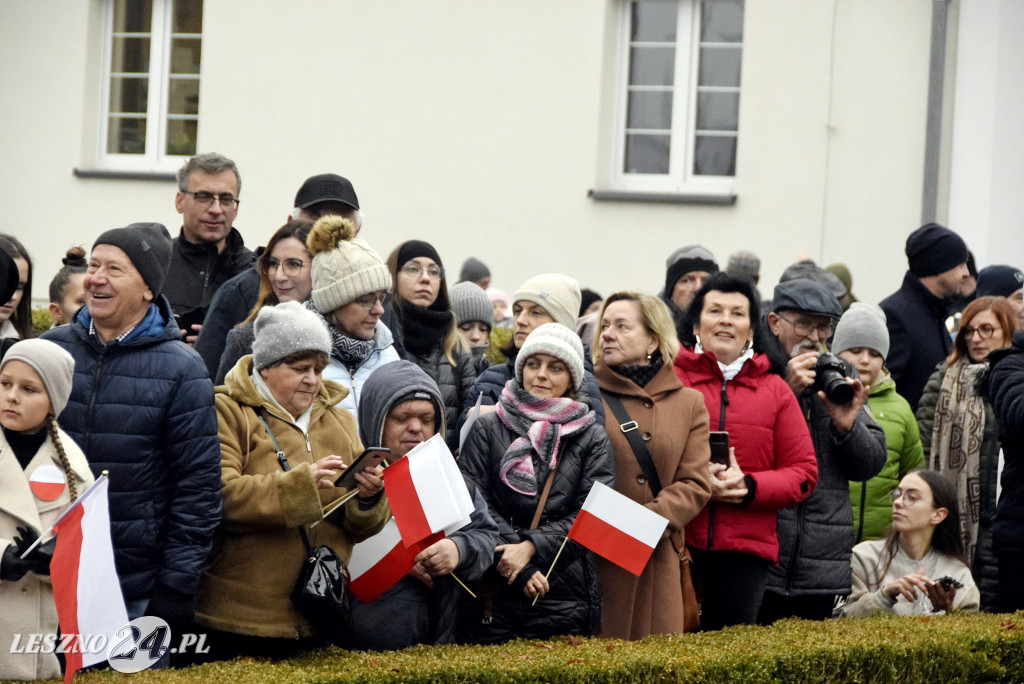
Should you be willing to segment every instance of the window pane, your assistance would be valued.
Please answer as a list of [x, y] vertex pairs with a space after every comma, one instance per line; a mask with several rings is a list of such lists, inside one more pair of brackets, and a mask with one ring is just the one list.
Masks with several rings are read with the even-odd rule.
[[738, 130], [738, 111], [739, 93], [720, 93], [715, 92], [711, 93], [698, 93], [697, 128], [704, 130], [716, 130], [733, 131]]
[[673, 85], [674, 75], [675, 48], [648, 47], [631, 48], [630, 75], [630, 85]]
[[627, 120], [627, 127], [634, 129], [656, 129], [663, 130], [671, 128], [672, 112], [672, 92], [630, 92], [629, 97], [629, 102]]
[[172, 40], [170, 74], [199, 74], [200, 70], [201, 48], [201, 39], [186, 39], [176, 38]]
[[203, 4], [202, 0], [175, 0], [174, 5], [174, 17], [172, 29], [172, 33], [195, 33], [197, 34], [202, 32], [202, 16]]
[[704, 86], [740, 87], [741, 50], [732, 48], [713, 48], [702, 48], [700, 52], [699, 85]]
[[152, 0], [115, 0], [114, 7], [113, 32], [118, 33], [124, 32], [135, 33], [150, 33], [152, 23]]
[[676, 37], [676, 29], [678, 0], [635, 0], [632, 8], [631, 41], [675, 42]]
[[701, 42], [742, 42], [743, 6], [742, 0], [704, 0], [702, 7]]
[[667, 174], [669, 170], [669, 159], [671, 139], [669, 135], [640, 135], [632, 134], [626, 136], [625, 173], [632, 173]]
[[109, 109], [111, 113], [133, 113], [146, 114], [148, 105], [148, 78], [130, 77], [112, 77], [111, 81]]
[[192, 114], [198, 114], [199, 90], [199, 80], [191, 78], [171, 78], [169, 85], [169, 100], [168, 113], [177, 115]]
[[112, 43], [112, 52], [111, 56], [113, 72], [148, 74], [150, 61], [150, 38], [122, 38], [114, 37]]
[[192, 119], [187, 120], [168, 120], [166, 154], [170, 155], [191, 156], [196, 154], [197, 128], [198, 122]]
[[737, 139], [731, 136], [726, 137], [712, 136], [697, 136], [695, 141], [694, 158], [694, 175], [735, 176], [735, 162]]
[[107, 152], [111, 154], [145, 154], [146, 122], [145, 118], [127, 118], [109, 117], [109, 130]]

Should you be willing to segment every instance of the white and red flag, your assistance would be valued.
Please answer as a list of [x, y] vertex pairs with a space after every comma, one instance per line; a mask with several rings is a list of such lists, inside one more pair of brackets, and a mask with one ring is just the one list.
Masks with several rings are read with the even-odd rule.
[[440, 435], [436, 435], [410, 451], [407, 455], [388, 466], [383, 472], [387, 498], [403, 542], [409, 547], [438, 532], [444, 531], [449, 533], [467, 524], [474, 507], [464, 480], [454, 459]]
[[348, 568], [350, 574], [352, 591], [363, 603], [370, 603], [381, 596], [411, 570], [417, 555], [432, 544], [444, 538], [444, 532], [438, 532], [410, 546], [404, 544], [395, 520], [393, 517], [379, 533], [357, 544], [353, 548]]
[[102, 642], [112, 646], [116, 641], [116, 636], [129, 622], [115, 566], [108, 507], [108, 479], [104, 474], [64, 512], [53, 525], [57, 539], [50, 567], [52, 584], [61, 632], [65, 635], [75, 635], [75, 642], [69, 643], [66, 655], [65, 683], [70, 682], [77, 670], [106, 661], [106, 649], [101, 653], [83, 652], [82, 643], [100, 643], [100, 635], [106, 636]]
[[669, 520], [601, 483], [595, 483], [576, 518], [567, 536], [589, 549], [637, 576], [641, 575], [652, 553], [668, 524]]

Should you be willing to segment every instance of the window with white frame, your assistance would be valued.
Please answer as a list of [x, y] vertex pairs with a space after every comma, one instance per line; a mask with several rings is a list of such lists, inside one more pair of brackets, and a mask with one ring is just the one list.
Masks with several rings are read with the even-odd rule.
[[624, 0], [622, 7], [615, 134], [611, 182], [615, 189], [636, 192], [722, 194], [733, 192], [737, 149], [744, 4], [742, 0]]
[[97, 159], [101, 168], [128, 170], [177, 170], [183, 159], [196, 154], [198, 123], [203, 0], [108, 0], [105, 4], [101, 106]]

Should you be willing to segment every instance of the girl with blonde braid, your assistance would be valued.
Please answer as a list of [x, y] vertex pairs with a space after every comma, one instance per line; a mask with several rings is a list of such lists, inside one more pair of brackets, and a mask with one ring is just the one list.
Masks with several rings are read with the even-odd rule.
[[[57, 418], [66, 405], [71, 391], [74, 363], [69, 353], [54, 343], [39, 338], [15, 343], [4, 357], [0, 369], [0, 555], [0, 634], [56, 634], [58, 624], [50, 578], [49, 564], [55, 545], [55, 538], [39, 545], [23, 560], [22, 554], [55, 519], [90, 486], [94, 479], [82, 451], [58, 425]], [[57, 677], [61, 672], [54, 653], [12, 653], [0, 648], [0, 679], [30, 680]]]

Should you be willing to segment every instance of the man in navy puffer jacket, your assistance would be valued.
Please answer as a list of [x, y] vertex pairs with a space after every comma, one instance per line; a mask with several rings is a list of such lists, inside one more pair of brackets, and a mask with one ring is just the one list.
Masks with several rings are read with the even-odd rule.
[[71, 397], [59, 421], [84, 451], [96, 476], [108, 469], [110, 482], [110, 513], [116, 565], [130, 618], [146, 614], [164, 617], [175, 631], [191, 621], [200, 576], [221, 512], [220, 453], [212, 385], [200, 356], [183, 342], [166, 297], [160, 294], [170, 259], [170, 237], [165, 227], [151, 222], [105, 231], [93, 246], [85, 281], [86, 304], [68, 325], [50, 330], [43, 336], [68, 350], [76, 361]]

